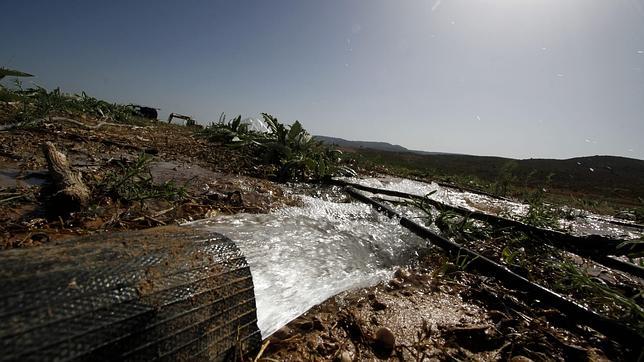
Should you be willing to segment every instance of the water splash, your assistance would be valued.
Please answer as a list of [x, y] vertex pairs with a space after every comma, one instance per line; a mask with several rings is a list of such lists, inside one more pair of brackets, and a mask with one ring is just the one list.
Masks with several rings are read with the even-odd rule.
[[[225, 235], [234, 240], [247, 258], [253, 277], [257, 307], [258, 325], [264, 338], [268, 336], [315, 305], [345, 290], [370, 286], [390, 277], [395, 267], [412, 264], [416, 259], [418, 251], [428, 244], [400, 226], [397, 220], [389, 219], [366, 204], [345, 201], [337, 188], [328, 192], [313, 188], [314, 196], [300, 195], [304, 206], [279, 209], [267, 214], [237, 214], [191, 223]], [[423, 196], [433, 192], [429, 197], [448, 204], [486, 212], [495, 207], [500, 208], [514, 216], [524, 215], [528, 209], [527, 205], [468, 192], [461, 192], [435, 184], [396, 178], [345, 178], [350, 182]], [[562, 220], [562, 224], [577, 234], [591, 233], [634, 238], [640, 237], [642, 233], [612, 224], [609, 217], [585, 213], [585, 217], [569, 221]], [[418, 211], [405, 206], [397, 206], [405, 216], [418, 218]], [[295, 193], [308, 193], [303, 188]], [[435, 225], [426, 225], [435, 231]]]
[[240, 214], [220, 217], [195, 223], [227, 236], [234, 240], [247, 258], [253, 277], [257, 305], [258, 325], [264, 338], [317, 304], [345, 290], [375, 285], [380, 281], [390, 278], [394, 267], [412, 262], [419, 247], [427, 244], [401, 227], [396, 220], [391, 220], [364, 204], [355, 202], [348, 203], [336, 202], [309, 196], [302, 196], [304, 207], [289, 207], [277, 210], [269, 214]]

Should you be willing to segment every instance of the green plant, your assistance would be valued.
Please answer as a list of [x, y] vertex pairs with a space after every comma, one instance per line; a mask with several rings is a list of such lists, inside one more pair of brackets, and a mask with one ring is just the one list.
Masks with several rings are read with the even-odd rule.
[[502, 196], [506, 196], [509, 192], [512, 185], [516, 182], [517, 178], [515, 174], [519, 164], [515, 161], [509, 161], [504, 163], [500, 170], [499, 175], [496, 179], [493, 185], [493, 193]]
[[7, 68], [3, 67], [0, 67], [0, 80], [7, 76], [18, 77], [33, 77], [33, 75], [20, 71]]
[[476, 240], [488, 238], [490, 235], [487, 225], [480, 224], [475, 222], [467, 216], [462, 216], [450, 210], [442, 210], [435, 219], [435, 224], [443, 234], [449, 237], [454, 237], [466, 240]]
[[278, 119], [266, 113], [262, 113], [263, 119], [271, 132], [266, 133], [251, 131], [246, 124], [242, 123], [240, 115], [227, 123], [223, 114], [217, 123], [213, 123], [198, 134], [213, 142], [221, 143], [230, 147], [244, 148], [249, 154], [254, 156], [262, 163], [275, 166], [277, 178], [282, 181], [293, 180], [312, 180], [323, 179], [339, 173], [356, 175], [354, 171], [347, 167], [340, 164], [340, 151], [331, 148], [314, 139], [302, 126], [300, 122], [296, 121], [290, 126], [280, 123]]
[[4, 89], [4, 98], [10, 98], [20, 103], [20, 107], [13, 117], [13, 122], [23, 127], [33, 126], [50, 116], [77, 116], [81, 115], [110, 120], [121, 123], [133, 123], [136, 119], [131, 108], [123, 105], [114, 104], [88, 96], [85, 92], [73, 95], [64, 93], [58, 88], [48, 91], [44, 87], [37, 86], [24, 90], [21, 82], [17, 79], [13, 90]]
[[544, 191], [540, 189], [531, 194], [528, 198], [529, 209], [526, 215], [521, 219], [525, 223], [536, 227], [558, 229], [559, 227], [559, 223], [558, 216], [560, 213], [544, 203], [543, 199], [544, 195], [543, 196]]
[[420, 209], [423, 213], [422, 219], [425, 219], [426, 224], [429, 225], [434, 222], [431, 205], [429, 201], [430, 201], [430, 196], [436, 193], [437, 189], [425, 195], [422, 199], [413, 199], [405, 203], [408, 205], [416, 207]]
[[465, 271], [471, 263], [475, 261], [478, 257], [471, 258], [467, 255], [462, 255], [460, 249], [456, 256], [452, 261], [448, 259], [444, 259], [440, 266], [433, 274], [438, 275], [448, 276], [456, 273]]
[[107, 196], [113, 199], [127, 203], [138, 202], [143, 206], [143, 201], [150, 199], [160, 199], [174, 201], [178, 201], [186, 197], [187, 193], [185, 185], [180, 187], [173, 181], [169, 181], [159, 184], [154, 182], [149, 166], [152, 158], [142, 153], [131, 165], [127, 165], [120, 162], [118, 163], [119, 169], [113, 172], [108, 173], [98, 185], [96, 192], [101, 195]]
[[252, 143], [258, 143], [270, 137], [263, 133], [249, 130], [248, 124], [242, 123], [241, 115], [227, 122], [225, 114], [222, 113], [218, 121], [212, 123], [203, 130], [199, 132], [200, 135], [212, 142], [222, 143], [227, 145], [242, 146], [246, 146]]
[[632, 297], [627, 297], [613, 289], [591, 277], [580, 269], [576, 264], [567, 261], [554, 264], [553, 268], [558, 274], [556, 287], [565, 292], [577, 294], [585, 294], [589, 300], [599, 306], [613, 309], [617, 308], [626, 314], [622, 317], [629, 319], [634, 320], [639, 330], [644, 330], [644, 310], [641, 305], [644, 294], [642, 290]]

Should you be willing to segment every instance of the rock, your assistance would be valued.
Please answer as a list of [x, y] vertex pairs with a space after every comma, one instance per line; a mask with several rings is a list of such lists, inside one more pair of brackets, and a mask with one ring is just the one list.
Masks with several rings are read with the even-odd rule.
[[385, 327], [380, 327], [376, 332], [373, 346], [374, 354], [379, 358], [384, 359], [389, 357], [392, 353], [395, 347], [395, 337], [393, 333], [389, 329]]
[[342, 351], [338, 357], [337, 361], [338, 360], [340, 362], [352, 362], [353, 360], [350, 353], [347, 351]]
[[289, 338], [293, 336], [294, 332], [292, 329], [287, 326], [285, 326], [273, 333], [272, 337], [273, 337], [279, 340], [284, 340]]
[[402, 280], [405, 281], [410, 278], [410, 273], [406, 270], [400, 268], [396, 270], [394, 274], [394, 277]]
[[403, 283], [400, 279], [396, 278], [393, 278], [395, 279], [390, 280], [388, 284], [393, 289], [399, 289], [403, 287]]
[[374, 311], [378, 311], [383, 310], [387, 308], [387, 305], [384, 303], [376, 299], [371, 302], [371, 305]]

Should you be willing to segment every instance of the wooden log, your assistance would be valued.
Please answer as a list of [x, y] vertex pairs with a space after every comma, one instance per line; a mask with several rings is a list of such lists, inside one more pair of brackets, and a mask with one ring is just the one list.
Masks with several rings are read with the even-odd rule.
[[70, 165], [65, 154], [57, 150], [54, 144], [48, 141], [43, 144], [42, 147], [47, 162], [50, 175], [53, 183], [54, 191], [52, 198], [55, 208], [70, 211], [77, 210], [88, 205], [90, 198], [90, 192], [87, 186], [83, 182], [81, 178], [81, 173], [73, 169]]

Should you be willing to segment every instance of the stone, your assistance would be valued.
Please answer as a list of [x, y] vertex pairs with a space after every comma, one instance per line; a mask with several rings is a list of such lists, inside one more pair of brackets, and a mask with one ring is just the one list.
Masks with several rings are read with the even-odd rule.
[[382, 327], [377, 330], [375, 335], [373, 347], [374, 353], [378, 358], [384, 359], [390, 357], [395, 347], [395, 337], [391, 330], [385, 327]]
[[353, 360], [350, 353], [347, 351], [342, 351], [339, 356], [338, 361], [343, 362], [352, 362]]

